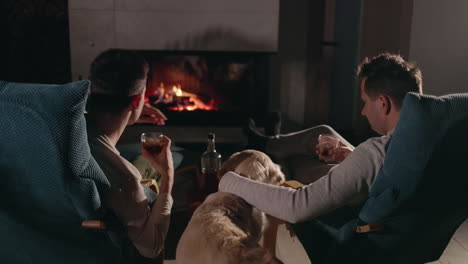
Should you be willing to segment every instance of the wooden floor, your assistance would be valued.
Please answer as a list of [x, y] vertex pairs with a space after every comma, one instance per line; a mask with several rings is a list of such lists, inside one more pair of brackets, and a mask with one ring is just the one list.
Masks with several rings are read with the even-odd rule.
[[[468, 264], [468, 218], [459, 228], [453, 237], [440, 259], [434, 262], [429, 262], [432, 264]], [[304, 250], [297, 240], [298, 239], [290, 238], [286, 229], [280, 228], [278, 232], [278, 241], [277, 254], [279, 258], [283, 260], [285, 264], [293, 263], [296, 264], [306, 264], [310, 263]], [[175, 263], [175, 260], [166, 260], [164, 264], [171, 264]]]

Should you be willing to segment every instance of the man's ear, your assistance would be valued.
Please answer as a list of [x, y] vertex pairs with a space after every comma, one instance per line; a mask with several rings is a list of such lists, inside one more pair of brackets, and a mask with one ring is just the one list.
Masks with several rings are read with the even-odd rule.
[[380, 95], [378, 99], [379, 99], [379, 102], [384, 114], [387, 115], [391, 112], [392, 108], [393, 107], [392, 102], [390, 97], [385, 95]]
[[140, 106], [141, 98], [144, 95], [140, 94], [139, 94], [132, 96], [131, 103], [131, 105], [132, 109], [136, 109]]

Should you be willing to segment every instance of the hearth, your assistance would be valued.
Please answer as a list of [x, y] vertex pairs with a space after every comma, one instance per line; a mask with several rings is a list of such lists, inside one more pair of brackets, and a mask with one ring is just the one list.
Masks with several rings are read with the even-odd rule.
[[238, 126], [244, 124], [248, 116], [253, 117], [261, 122], [265, 117], [267, 111], [269, 98], [270, 62], [271, 53], [263, 52], [238, 52], [174, 51], [140, 51], [148, 60], [150, 67], [145, 100], [165, 113], [168, 118], [167, 125], [186, 126]]

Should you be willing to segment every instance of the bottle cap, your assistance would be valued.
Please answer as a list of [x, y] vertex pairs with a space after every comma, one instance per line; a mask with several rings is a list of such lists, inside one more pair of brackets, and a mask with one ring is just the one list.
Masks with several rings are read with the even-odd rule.
[[213, 133], [208, 133], [208, 139], [210, 140], [214, 140], [215, 138], [215, 134]]

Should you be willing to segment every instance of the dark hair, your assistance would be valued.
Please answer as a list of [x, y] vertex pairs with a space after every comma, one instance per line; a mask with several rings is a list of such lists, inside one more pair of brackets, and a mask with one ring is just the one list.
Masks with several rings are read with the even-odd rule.
[[140, 82], [145, 79], [148, 71], [148, 64], [144, 58], [135, 51], [116, 49], [109, 49], [98, 55], [93, 61], [91, 65], [90, 75], [91, 85], [91, 93], [88, 102], [88, 109], [101, 109], [109, 111], [117, 111], [127, 106], [131, 101], [132, 96], [141, 93], [144, 88]]
[[402, 104], [403, 99], [408, 92], [422, 93], [422, 75], [420, 69], [413, 64], [405, 61], [400, 55], [387, 53], [383, 53], [376, 56], [371, 59], [367, 58], [359, 65], [357, 75], [360, 82], [363, 78], [367, 77], [364, 88], [366, 93], [373, 99], [382, 94], [389, 96], [397, 107], [400, 108]]

